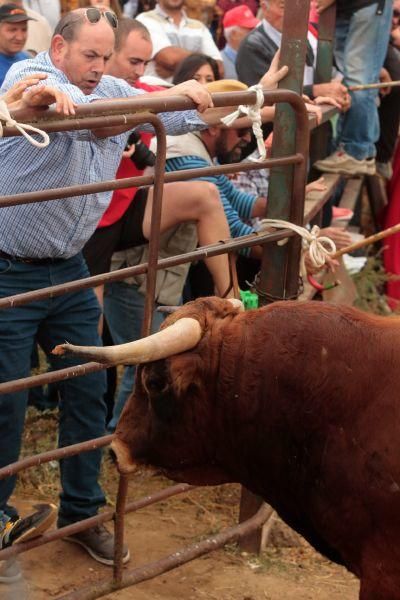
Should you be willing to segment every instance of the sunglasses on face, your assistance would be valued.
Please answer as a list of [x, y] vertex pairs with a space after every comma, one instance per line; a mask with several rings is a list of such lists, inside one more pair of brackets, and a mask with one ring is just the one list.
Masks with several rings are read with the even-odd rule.
[[117, 17], [115, 13], [109, 10], [105, 10], [95, 7], [90, 7], [85, 10], [85, 15], [88, 21], [93, 24], [98, 23], [102, 17], [106, 18], [106, 19], [112, 28], [115, 29], [118, 27], [118, 21]]
[[242, 128], [240, 129], [236, 129], [237, 136], [240, 138], [243, 138], [247, 136], [251, 133], [251, 130], [248, 128]]

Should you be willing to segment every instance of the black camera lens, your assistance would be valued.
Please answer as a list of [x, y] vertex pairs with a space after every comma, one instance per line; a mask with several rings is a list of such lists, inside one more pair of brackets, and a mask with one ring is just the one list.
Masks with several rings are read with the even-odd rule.
[[135, 150], [131, 157], [130, 157], [132, 161], [138, 169], [142, 170], [149, 166], [154, 166], [156, 158], [155, 154], [142, 142], [139, 134], [134, 130], [130, 135], [127, 142], [127, 147], [135, 144]]

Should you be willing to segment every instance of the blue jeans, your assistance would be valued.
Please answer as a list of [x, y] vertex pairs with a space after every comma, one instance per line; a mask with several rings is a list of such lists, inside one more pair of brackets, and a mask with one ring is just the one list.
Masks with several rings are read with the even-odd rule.
[[[104, 296], [104, 312], [113, 340], [115, 344], [120, 344], [140, 339], [143, 319], [145, 298], [138, 290], [138, 286], [121, 281], [122, 282], [113, 282], [106, 285]], [[120, 384], [112, 418], [108, 425], [108, 429], [113, 432], [115, 429], [123, 408], [134, 387], [134, 383], [136, 370], [136, 366], [126, 366], [124, 370], [123, 376]], [[152, 332], [157, 331], [164, 319], [162, 314], [154, 311], [152, 327]]]
[[[392, 14], [392, 0], [386, 0], [383, 15], [376, 15], [377, 4], [370, 5], [357, 11], [348, 19], [338, 18], [336, 25], [336, 40], [335, 55], [337, 66], [344, 76], [343, 83], [347, 86], [372, 83], [379, 81], [379, 75], [387, 53]], [[351, 92], [352, 105], [349, 111], [340, 117], [338, 125], [338, 144], [349, 154], [358, 160], [376, 156], [375, 143], [379, 140], [380, 131], [377, 104], [378, 90], [367, 90], [365, 91]]]
[[[40, 345], [45, 351], [52, 369], [59, 369], [79, 364], [79, 360], [68, 357], [64, 359], [50, 354], [53, 347], [66, 340], [78, 345], [101, 345], [97, 330], [100, 313], [100, 308], [93, 291], [89, 289], [49, 299], [35, 301], [23, 306], [0, 310], [0, 381], [7, 381], [29, 376], [33, 344], [36, 336]], [[100, 372], [60, 382], [59, 427], [59, 447], [74, 444], [104, 435], [106, 411], [103, 396], [105, 389], [105, 372]], [[62, 490], [60, 497], [59, 526], [95, 515], [99, 507], [105, 504], [105, 497], [97, 481], [101, 462], [101, 450], [96, 450], [59, 461]], [[35, 265], [0, 259], [0, 296], [4, 297], [82, 278], [89, 275], [85, 262], [80, 254], [72, 258], [49, 265]], [[19, 459], [28, 392], [21, 391], [0, 396], [0, 467]], [[15, 509], [7, 504], [15, 486], [15, 476], [0, 480], [0, 509], [10, 516], [16, 515]]]

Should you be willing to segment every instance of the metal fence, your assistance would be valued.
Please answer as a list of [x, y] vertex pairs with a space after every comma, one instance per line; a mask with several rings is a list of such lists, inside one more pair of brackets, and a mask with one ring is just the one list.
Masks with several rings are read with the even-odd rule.
[[[76, 117], [64, 119], [53, 113], [35, 122], [43, 131], [52, 132], [131, 124], [152, 123], [156, 134], [158, 148], [154, 175], [0, 197], [0, 207], [46, 201], [58, 201], [80, 195], [131, 187], [154, 185], [154, 193], [148, 263], [47, 288], [0, 299], [0, 310], [126, 278], [133, 275], [147, 273], [147, 291], [142, 335], [149, 335], [154, 303], [156, 273], [158, 269], [225, 253], [234, 254], [239, 248], [269, 244], [268, 253], [264, 252], [259, 289], [262, 298], [291, 297], [297, 294], [300, 244], [289, 230], [270, 233], [257, 233], [240, 238], [222, 241], [183, 255], [158, 260], [163, 183], [188, 180], [198, 176], [267, 168], [272, 169], [267, 217], [283, 217], [302, 225], [310, 130], [317, 124], [308, 118], [300, 92], [304, 63], [308, 1], [294, 10], [286, 11], [283, 37], [282, 62], [294, 66], [288, 81], [292, 90], [281, 89], [264, 93], [265, 103], [278, 103], [272, 158], [258, 163], [227, 165], [165, 174], [166, 133], [157, 113], [195, 108], [190, 99], [178, 96], [166, 99], [154, 98], [138, 98], [105, 102], [77, 107]], [[201, 542], [182, 549], [158, 561], [130, 570], [121, 568], [125, 514], [178, 494], [189, 492], [192, 488], [188, 485], [177, 485], [133, 502], [127, 502], [128, 478], [120, 475], [115, 511], [107, 510], [96, 516], [50, 532], [30, 541], [15, 545], [0, 552], [1, 560], [108, 521], [114, 520], [116, 538], [113, 577], [61, 597], [78, 600], [98, 598], [112, 591], [150, 579], [222, 546], [228, 542], [246, 537], [257, 532], [273, 510], [256, 500], [256, 508], [245, 496], [242, 505], [243, 522]], [[110, 445], [113, 435], [107, 436], [47, 452], [21, 460], [0, 469], [0, 479], [16, 474], [24, 469]], [[0, 384], [0, 395], [84, 375], [107, 367], [93, 362]], [[256, 92], [213, 94], [214, 107], [232, 106], [256, 103]], [[284, 238], [291, 239], [283, 248], [270, 244]], [[4, 135], [19, 135], [15, 128], [5, 127]], [[332, 115], [332, 109], [324, 110], [324, 121]]]

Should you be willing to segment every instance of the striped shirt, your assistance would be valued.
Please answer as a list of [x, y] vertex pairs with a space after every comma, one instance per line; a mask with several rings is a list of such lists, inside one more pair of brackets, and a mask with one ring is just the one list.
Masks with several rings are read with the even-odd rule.
[[[23, 137], [0, 138], [0, 195], [14, 194], [58, 187], [95, 183], [115, 177], [129, 133], [101, 139], [86, 130], [50, 134], [51, 143], [47, 148], [39, 149], [33, 146]], [[112, 191], [39, 203], [0, 208], [0, 250], [16, 256], [39, 258], [68, 258], [78, 253], [92, 235], [111, 198]], [[48, 53], [43, 51], [33, 59], [18, 62], [9, 71], [0, 91], [5, 91], [25, 76], [40, 72], [49, 75], [44, 83], [56, 87], [69, 95], [76, 104], [86, 104], [98, 100], [129, 97], [144, 93], [140, 90], [133, 88], [123, 80], [104, 75], [92, 95], [86, 95], [68, 80], [65, 74], [54, 66]], [[174, 135], [206, 127], [204, 123], [198, 116], [196, 110], [172, 113], [164, 113], [160, 116], [168, 132]]]

